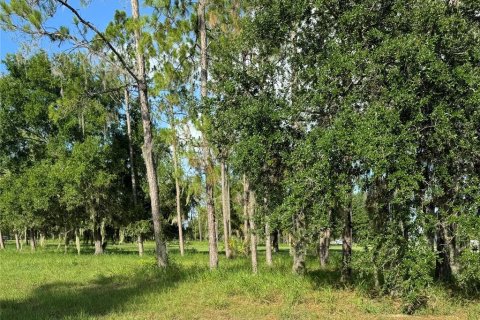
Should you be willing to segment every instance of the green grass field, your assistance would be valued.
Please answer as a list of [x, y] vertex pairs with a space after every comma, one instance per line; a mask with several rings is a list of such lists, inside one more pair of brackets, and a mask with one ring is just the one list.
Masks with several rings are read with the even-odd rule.
[[[259, 252], [259, 274], [254, 276], [250, 272], [249, 258], [239, 257], [232, 260], [221, 258], [219, 271], [209, 272], [207, 243], [188, 243], [186, 256], [181, 257], [173, 245], [169, 248], [171, 267], [165, 271], [154, 268], [153, 243], [146, 243], [146, 254], [143, 258], [136, 255], [134, 244], [108, 247], [105, 256], [92, 256], [90, 252], [77, 256], [72, 245], [69, 253], [56, 252], [56, 245], [52, 243], [34, 253], [30, 253], [28, 246], [20, 253], [15, 252], [13, 243], [8, 242], [7, 250], [0, 252], [0, 320], [27, 319], [357, 319], [480, 319], [480, 304], [449, 296], [445, 290], [433, 288], [428, 306], [413, 317], [401, 315], [401, 301], [388, 298], [372, 298], [357, 290], [339, 287], [338, 273], [330, 269], [320, 269], [313, 256], [308, 264], [309, 273], [303, 277], [291, 275], [291, 261], [286, 248], [274, 256], [274, 266], [271, 270], [264, 265], [263, 251]], [[334, 261], [340, 255], [335, 246], [332, 253]]]

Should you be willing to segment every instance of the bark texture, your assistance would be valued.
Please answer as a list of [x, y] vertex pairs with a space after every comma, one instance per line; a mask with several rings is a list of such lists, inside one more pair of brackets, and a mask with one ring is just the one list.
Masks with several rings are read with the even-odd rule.
[[222, 206], [223, 219], [224, 235], [224, 240], [225, 252], [227, 259], [231, 258], [231, 251], [229, 245], [229, 204], [228, 195], [229, 191], [228, 188], [226, 174], [227, 176], [226, 170], [226, 166], [225, 161], [223, 158], [221, 161], [221, 184]]
[[100, 226], [95, 226], [93, 231], [93, 235], [95, 248], [94, 254], [96, 255], [100, 255], [104, 253], [104, 252], [102, 244], [101, 230]]
[[[203, 134], [203, 145], [205, 161], [206, 187], [207, 207], [209, 250], [209, 257], [210, 269], [216, 269], [218, 266], [218, 257], [217, 236], [215, 228], [214, 195], [214, 183], [213, 176], [214, 172], [213, 161], [207, 139], [205, 134]], [[202, 102], [207, 96], [207, 82], [208, 78], [207, 59], [207, 44], [205, 10], [206, 4], [206, 0], [199, 0], [197, 9], [198, 21], [198, 26], [200, 42], [200, 74], [201, 82], [200, 91]]]
[[29, 236], [29, 240], [32, 253], [33, 252], [35, 252], [36, 248], [36, 244], [35, 233], [33, 229], [30, 229]]
[[301, 211], [294, 216], [294, 232], [291, 236], [291, 249], [293, 257], [293, 264], [292, 271], [296, 274], [301, 275], [305, 274], [306, 270], [306, 254], [305, 231], [306, 226], [305, 223], [305, 214]]
[[75, 241], [77, 253], [79, 255], [81, 254], [81, 250], [80, 235], [81, 233], [79, 229], [75, 229]]
[[[153, 140], [151, 124], [150, 111], [148, 100], [148, 90], [145, 72], [145, 62], [141, 47], [141, 35], [139, 27], [134, 29], [134, 35], [136, 47], [137, 79], [142, 120], [144, 141], [143, 148], [143, 156], [146, 167], [149, 190], [152, 217], [154, 228], [154, 234], [156, 249], [157, 266], [163, 268], [167, 267], [168, 263], [166, 249], [162, 227], [162, 218], [159, 211], [159, 195], [157, 178], [153, 152]], [[131, 0], [132, 17], [136, 23], [139, 19], [139, 11], [138, 0]]]
[[347, 282], [351, 280], [352, 272], [351, 266], [352, 250], [352, 206], [350, 201], [349, 205], [344, 211], [344, 227], [342, 235], [342, 263], [341, 282]]
[[[176, 133], [174, 129], [174, 134], [172, 146], [173, 154], [173, 160], [175, 175], [176, 199], [177, 223], [178, 227], [179, 245], [180, 253], [182, 257], [184, 255], [184, 251], [183, 228], [183, 222], [181, 210], [180, 191], [179, 172], [178, 161], [177, 146]], [[173, 114], [173, 109], [171, 113]], [[173, 122], [172, 127], [173, 129]]]
[[15, 232], [15, 236], [16, 248], [17, 251], [20, 251], [21, 249], [20, 241], [18, 233], [19, 232]]
[[329, 258], [329, 249], [330, 243], [331, 229], [328, 227], [321, 231], [319, 238], [318, 248], [317, 251], [319, 259], [320, 266], [324, 267], [327, 265]]
[[246, 254], [249, 255], [249, 223], [248, 204], [249, 186], [246, 177], [245, 173], [243, 176], [243, 206], [244, 224], [244, 228], [243, 232], [244, 236], [244, 246], [246, 249]]
[[138, 235], [137, 237], [138, 251], [139, 256], [143, 256], [144, 252], [144, 241], [142, 235]]
[[249, 189], [249, 204], [248, 213], [249, 217], [250, 237], [250, 247], [251, 255], [252, 271], [255, 275], [258, 271], [257, 252], [256, 226], [254, 218], [255, 212], [255, 208], [256, 204], [255, 193]]
[[0, 231], [0, 249], [5, 249], [4, 241], [3, 240], [3, 236], [1, 230]]
[[266, 263], [268, 266], [272, 266], [273, 265], [272, 254], [272, 245], [270, 228], [269, 223], [267, 220], [265, 223], [265, 236], [266, 256]]

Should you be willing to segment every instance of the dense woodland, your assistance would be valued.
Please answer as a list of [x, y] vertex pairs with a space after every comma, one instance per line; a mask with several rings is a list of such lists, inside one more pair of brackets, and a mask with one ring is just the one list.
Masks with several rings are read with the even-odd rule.
[[[306, 255], [316, 255], [321, 266], [329, 265], [329, 246], [334, 240], [342, 244], [341, 281], [346, 285], [362, 285], [375, 294], [397, 296], [407, 301], [407, 312], [423, 304], [427, 287], [440, 282], [473, 296], [480, 293], [480, 93], [480, 3], [475, 0], [300, 0], [196, 1], [144, 0], [141, 16], [138, 0], [131, 0], [132, 14], [118, 11], [104, 31], [82, 17], [82, 7], [65, 0], [1, 0], [0, 24], [4, 30], [69, 46], [63, 53], [19, 52], [4, 59], [5, 72], [0, 76], [0, 234], [16, 241], [17, 250], [33, 250], [47, 239], [57, 239], [62, 250], [81, 250], [80, 242], [91, 243], [96, 255], [108, 250], [108, 243], [136, 242], [142, 256], [144, 239], [156, 240], [156, 263], [161, 269], [169, 266], [166, 242], [177, 242], [182, 256], [186, 240], [208, 240], [210, 269], [222, 268], [217, 257], [251, 256], [253, 274], [257, 272], [257, 245], [265, 246], [266, 263], [274, 266], [279, 243], [289, 243], [293, 273], [307, 274]], [[47, 23], [59, 10], [72, 16], [72, 24], [55, 28]]]

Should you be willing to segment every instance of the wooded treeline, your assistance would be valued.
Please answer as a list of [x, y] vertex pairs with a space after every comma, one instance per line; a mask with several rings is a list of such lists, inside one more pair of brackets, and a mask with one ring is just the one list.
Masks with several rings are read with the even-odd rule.
[[[137, 0], [132, 0], [132, 17], [118, 11], [105, 31], [82, 18], [82, 10], [60, 0], [1, 2], [1, 24], [4, 29], [74, 45], [76, 52], [59, 54], [8, 55], [4, 62], [7, 71], [0, 78], [0, 228], [4, 235], [29, 238], [32, 248], [46, 236], [62, 236], [66, 242], [75, 238], [79, 254], [81, 237], [93, 240], [96, 254], [102, 253], [106, 241], [138, 241], [140, 255], [144, 238], [155, 238], [158, 267], [168, 267], [165, 242], [176, 238], [183, 256], [185, 238], [209, 240], [210, 268], [219, 268], [218, 249], [223, 249], [228, 259], [240, 253], [252, 256], [252, 272], [257, 272], [257, 246], [265, 243], [267, 264], [274, 264], [279, 240], [291, 245], [293, 272], [300, 274], [307, 272], [306, 255], [317, 255], [322, 268], [328, 264], [331, 240], [342, 239], [341, 281], [360, 284], [377, 293], [401, 296], [411, 311], [423, 303], [426, 289], [436, 282], [450, 283], [470, 294], [480, 292], [480, 114], [480, 4], [474, 0], [310, 1], [250, 0], [144, 1], [150, 14], [139, 16]], [[62, 7], [73, 16], [72, 26], [46, 28], [48, 18]], [[360, 249], [352, 253], [353, 243]]]

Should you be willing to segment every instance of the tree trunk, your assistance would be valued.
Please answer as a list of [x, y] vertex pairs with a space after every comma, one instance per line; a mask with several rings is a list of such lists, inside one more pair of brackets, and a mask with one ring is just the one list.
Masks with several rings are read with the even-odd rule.
[[[207, 207], [209, 242], [209, 253], [210, 269], [216, 269], [218, 266], [218, 251], [216, 238], [215, 225], [214, 196], [214, 186], [213, 175], [214, 171], [212, 158], [205, 133], [202, 135], [203, 139], [203, 146], [206, 162], [205, 166], [206, 184]], [[201, 80], [200, 93], [203, 102], [207, 96], [207, 82], [208, 78], [207, 59], [207, 42], [205, 16], [205, 12], [206, 0], [199, 0], [197, 9], [199, 34], [200, 38], [200, 74]]]
[[327, 265], [329, 258], [329, 251], [331, 236], [331, 227], [332, 213], [333, 215], [331, 208], [328, 213], [327, 220], [327, 226], [321, 230], [317, 250], [319, 261], [321, 267], [325, 267]]
[[248, 203], [249, 187], [248, 183], [246, 179], [246, 175], [244, 173], [243, 178], [243, 204], [244, 224], [244, 247], [245, 247], [247, 252], [246, 253], [248, 256], [249, 252], [249, 230], [248, 223], [249, 225], [248, 210]]
[[75, 230], [75, 241], [77, 253], [79, 256], [81, 253], [81, 248], [80, 235], [80, 231], [77, 227]]
[[119, 244], [123, 244], [125, 241], [125, 228], [123, 227], [122, 226], [119, 230]]
[[320, 234], [318, 248], [317, 248], [320, 265], [321, 267], [325, 267], [327, 265], [329, 258], [329, 250], [330, 242], [331, 230], [328, 226], [327, 228], [323, 229]]
[[26, 245], [28, 240], [27, 239], [27, 228], [24, 228], [23, 237], [23, 239], [21, 243], [21, 250], [23, 250], [23, 246]]
[[[156, 248], [157, 267], [167, 267], [168, 262], [167, 259], [166, 249], [162, 227], [162, 218], [159, 211], [159, 196], [157, 179], [153, 153], [153, 141], [151, 124], [150, 111], [148, 103], [148, 91], [145, 70], [145, 63], [141, 45], [141, 38], [140, 27], [134, 28], [134, 35], [136, 47], [137, 77], [137, 82], [139, 94], [143, 128], [144, 143], [143, 148], [143, 156], [146, 167], [150, 198]], [[138, 0], [131, 0], [132, 14], [134, 22], [138, 22], [139, 18], [139, 11]]]
[[144, 252], [144, 241], [142, 235], [140, 235], [142, 234], [138, 235], [137, 240], [138, 246], [138, 250], [139, 256], [143, 256]]
[[293, 256], [293, 240], [292, 235], [290, 232], [288, 235], [288, 239], [287, 239], [289, 247], [289, 255], [292, 256]]
[[229, 230], [228, 214], [229, 216], [227, 205], [228, 207], [228, 198], [227, 194], [229, 193], [227, 184], [225, 159], [221, 159], [221, 184], [222, 206], [223, 219], [224, 235], [224, 242], [226, 258], [228, 259], [231, 258], [231, 251], [229, 245]]
[[94, 255], [100, 255], [104, 253], [102, 242], [101, 231], [99, 226], [94, 226], [93, 234], [95, 249]]
[[265, 223], [265, 233], [266, 239], [265, 237], [266, 255], [266, 263], [268, 266], [272, 266], [273, 265], [272, 256], [272, 245], [270, 228], [269, 223], [267, 220]]
[[5, 249], [4, 241], [3, 240], [3, 236], [1, 230], [0, 231], [0, 249], [3, 249], [1, 250]]
[[45, 246], [45, 234], [46, 233], [42, 232], [40, 234], [40, 245], [43, 249]]
[[252, 271], [255, 275], [258, 271], [257, 252], [256, 230], [254, 218], [256, 201], [255, 198], [255, 194], [254, 192], [250, 190], [249, 193], [249, 211], [248, 209], [250, 228], [250, 247], [251, 253]]
[[231, 217], [231, 208], [230, 189], [230, 181], [228, 171], [228, 167], [226, 167], [226, 187], [227, 205], [227, 209], [228, 229], [228, 233], [230, 239], [232, 236]]
[[56, 251], [59, 251], [62, 244], [62, 242], [61, 233], [59, 232], [58, 238], [58, 242]]
[[106, 242], [106, 231], [105, 226], [106, 228], [106, 222], [105, 218], [103, 218], [100, 226], [101, 226], [100, 230], [101, 234], [101, 240], [102, 246], [104, 246]]
[[273, 251], [274, 253], [278, 253], [279, 251], [279, 230], [274, 230], [272, 240]]
[[29, 235], [30, 237], [30, 241], [31, 251], [34, 252], [35, 252], [36, 248], [35, 238], [35, 234], [33, 229], [30, 229]]
[[293, 258], [293, 265], [292, 269], [295, 274], [301, 275], [305, 274], [306, 270], [306, 254], [305, 231], [306, 227], [305, 222], [305, 216], [302, 211], [294, 216], [294, 232], [291, 236], [291, 247]]
[[[137, 198], [136, 174], [135, 170], [134, 157], [133, 143], [132, 134], [131, 122], [130, 109], [130, 103], [129, 92], [127, 87], [125, 87], [124, 92], [125, 105], [126, 119], [127, 129], [127, 133], [129, 152], [130, 171], [132, 187], [132, 191], [133, 201], [136, 209], [138, 203]], [[120, 228], [121, 234], [120, 238], [122, 238], [122, 228]]]
[[[437, 255], [435, 273], [435, 279], [448, 282], [447, 281], [451, 280], [452, 275], [452, 271], [450, 257], [449, 247], [447, 241], [445, 227], [442, 222], [437, 222], [436, 231], [436, 246]], [[440, 221], [440, 212], [438, 215]]]
[[67, 254], [68, 250], [68, 248], [70, 241], [69, 234], [68, 236], [69, 231], [65, 230], [64, 247], [64, 254]]
[[[184, 251], [183, 228], [183, 222], [181, 210], [180, 191], [179, 172], [178, 163], [177, 146], [176, 133], [173, 129], [174, 134], [172, 146], [173, 154], [173, 160], [175, 175], [176, 199], [177, 223], [178, 227], [179, 245], [180, 253], [182, 257], [184, 255]], [[172, 112], [172, 129], [173, 127], [173, 109]]]
[[342, 235], [342, 265], [341, 282], [347, 282], [351, 280], [352, 272], [351, 266], [352, 248], [352, 204], [350, 198], [350, 202], [348, 206], [344, 211], [344, 229]]
[[22, 250], [21, 249], [20, 241], [19, 237], [18, 232], [15, 232], [16, 249], [18, 251]]
[[[209, 241], [209, 255], [210, 269], [216, 269], [218, 266], [218, 255], [217, 242], [216, 238], [217, 238], [215, 227], [216, 226], [213, 198], [214, 198], [213, 191], [214, 193], [213, 187], [213, 183], [207, 181], [206, 185], [207, 201], [208, 229]], [[207, 180], [213, 177], [210, 175], [207, 176]]]
[[199, 212], [198, 214], [198, 225], [199, 237], [199, 241], [203, 241], [202, 230], [201, 217]]

